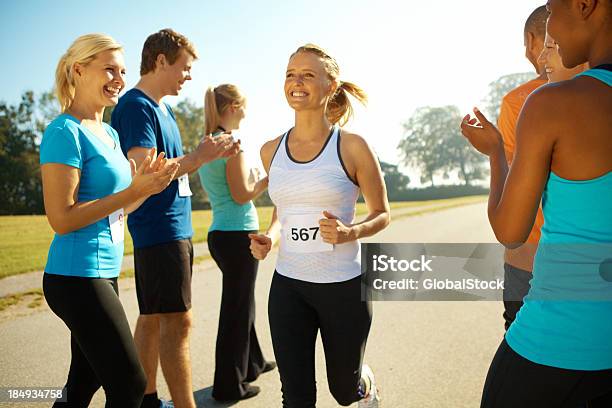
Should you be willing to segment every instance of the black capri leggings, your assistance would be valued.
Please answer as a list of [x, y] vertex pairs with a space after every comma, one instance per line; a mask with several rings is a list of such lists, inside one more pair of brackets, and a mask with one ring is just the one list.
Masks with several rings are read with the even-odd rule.
[[140, 406], [146, 386], [146, 378], [138, 357], [128, 322], [118, 296], [117, 279], [87, 278], [55, 275], [44, 273], [43, 288], [46, 300], [53, 312], [64, 321], [71, 333], [71, 348], [72, 356], [68, 378], [65, 388], [66, 402], [56, 402], [53, 407], [87, 407], [100, 385], [104, 388], [106, 396], [106, 407], [136, 408]]
[[274, 351], [281, 379], [284, 408], [314, 408], [316, 403], [315, 366], [315, 346], [317, 334], [320, 328], [325, 356], [328, 382], [331, 394], [341, 406], [347, 406], [362, 398], [358, 393], [364, 352], [372, 320], [371, 302], [361, 302], [361, 280], [359, 276], [348, 281], [335, 283], [313, 283], [292, 279], [275, 273], [272, 281], [269, 298], [269, 320]]
[[563, 369], [538, 364], [526, 359], [515, 352], [504, 339], [500, 345], [489, 369], [484, 388], [481, 404], [481, 408], [612, 408], [612, 369], [596, 371], [587, 371]]

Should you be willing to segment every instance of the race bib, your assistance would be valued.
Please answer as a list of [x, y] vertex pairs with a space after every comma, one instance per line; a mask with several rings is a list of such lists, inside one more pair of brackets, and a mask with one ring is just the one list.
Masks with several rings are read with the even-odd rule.
[[180, 197], [187, 197], [192, 196], [192, 191], [190, 190], [188, 174], [186, 173], [178, 178], [178, 192]]
[[124, 213], [123, 209], [120, 209], [109, 215], [109, 220], [111, 235], [112, 242], [116, 244], [120, 243], [124, 241]]
[[332, 251], [334, 246], [323, 241], [320, 235], [319, 221], [322, 217], [322, 215], [315, 213], [316, 214], [298, 215], [287, 216], [283, 228], [283, 234], [285, 242], [285, 248], [288, 252], [303, 253], [308, 253]]

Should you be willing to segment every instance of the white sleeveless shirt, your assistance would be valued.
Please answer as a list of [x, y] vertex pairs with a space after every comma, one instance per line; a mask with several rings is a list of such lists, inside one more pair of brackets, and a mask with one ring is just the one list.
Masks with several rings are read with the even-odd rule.
[[281, 226], [280, 250], [275, 271], [284, 276], [308, 282], [326, 283], [347, 281], [360, 275], [360, 246], [358, 241], [332, 245], [324, 243], [320, 238], [318, 220], [324, 218], [323, 211], [325, 210], [335, 215], [346, 224], [354, 223], [355, 206], [359, 193], [359, 187], [350, 179], [342, 161], [340, 153], [340, 128], [334, 127], [323, 148], [315, 158], [308, 162], [299, 162], [292, 158], [287, 143], [291, 130], [284, 134], [273, 157], [270, 167], [268, 192], [277, 209], [277, 213]]

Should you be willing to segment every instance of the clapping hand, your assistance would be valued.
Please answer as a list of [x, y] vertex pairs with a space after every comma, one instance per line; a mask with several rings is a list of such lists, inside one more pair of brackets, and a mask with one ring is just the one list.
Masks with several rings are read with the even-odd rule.
[[489, 156], [500, 149], [503, 149], [503, 142], [502, 137], [498, 129], [483, 115], [476, 107], [473, 111], [476, 118], [470, 118], [469, 114], [464, 117], [461, 123], [461, 131], [464, 137], [466, 137], [472, 146], [485, 155]]
[[152, 148], [147, 154], [141, 165], [137, 168], [134, 160], [130, 158], [130, 163], [132, 175], [132, 180], [130, 187], [136, 194], [139, 198], [157, 194], [165, 189], [173, 179], [181, 164], [174, 162], [169, 163], [163, 151], [158, 156], [156, 153], [156, 148]]
[[240, 149], [240, 141], [234, 141], [232, 135], [226, 133], [213, 137], [210, 135], [205, 135], [200, 142], [196, 150], [203, 163], [207, 163], [214, 160], [224, 157], [230, 157], [236, 155]]

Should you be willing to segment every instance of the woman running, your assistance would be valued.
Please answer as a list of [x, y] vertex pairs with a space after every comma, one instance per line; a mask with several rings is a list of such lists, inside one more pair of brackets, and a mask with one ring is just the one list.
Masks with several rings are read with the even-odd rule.
[[[268, 187], [268, 177], [250, 182], [244, 154], [241, 150], [237, 155], [230, 158], [222, 158], [206, 164], [199, 169], [200, 180], [208, 195], [212, 207], [213, 219], [208, 235], [209, 251], [223, 274], [223, 287], [215, 356], [215, 374], [212, 394], [215, 399], [221, 401], [247, 399], [260, 393], [259, 387], [250, 385], [261, 373], [269, 371], [276, 367], [275, 363], [265, 361], [259, 345], [255, 329], [255, 284], [259, 262], [252, 257], [249, 247], [250, 241], [248, 234], [258, 232], [259, 224], [257, 212], [252, 201]], [[207, 90], [205, 98], [205, 120], [206, 134], [219, 135], [237, 130], [245, 115], [246, 99], [235, 85], [223, 84]]]
[[[255, 259], [264, 259], [276, 241], [280, 240], [280, 249], [269, 297], [269, 318], [274, 351], [282, 383], [283, 408], [315, 407], [316, 399], [315, 372], [315, 342], [320, 329], [325, 353], [328, 381], [331, 393], [340, 405], [347, 406], [359, 400], [359, 407], [378, 406], [379, 398], [371, 369], [362, 363], [372, 317], [371, 303], [361, 300], [359, 238], [371, 236], [386, 227], [391, 219], [384, 181], [376, 156], [363, 138], [358, 135], [341, 130], [352, 114], [349, 94], [361, 102], [366, 102], [366, 93], [356, 85], [340, 80], [338, 63], [317, 45], [308, 44], [299, 48], [289, 59], [284, 88], [288, 103], [295, 112], [295, 125], [287, 133], [265, 144], [261, 150], [262, 161], [269, 176], [269, 193], [275, 207], [271, 224], [266, 234], [251, 234], [251, 250]], [[356, 199], [361, 191], [368, 209], [368, 216], [362, 222], [354, 223]]]
[[475, 109], [477, 120], [465, 118], [461, 126], [463, 133], [479, 151], [489, 156], [491, 165], [491, 192], [489, 198], [489, 219], [498, 240], [507, 246], [514, 247], [524, 242], [533, 222], [541, 198], [545, 221], [535, 261], [531, 288], [515, 321], [510, 327], [491, 364], [483, 392], [481, 407], [580, 407], [612, 407], [612, 255], [612, 115], [612, 2], [587, 0], [550, 0], [547, 5], [549, 9], [548, 32], [556, 40], [564, 67], [574, 67], [588, 62], [592, 68], [569, 80], [541, 87], [528, 98], [517, 124], [517, 152], [512, 168], [508, 171], [499, 134], [479, 131], [493, 127], [480, 112]]
[[120, 272], [123, 253], [124, 215], [134, 210], [150, 195], [159, 193], [169, 184], [178, 168], [178, 164], [168, 164], [162, 152], [156, 158], [154, 148], [138, 169], [123, 156], [116, 131], [101, 120], [106, 106], [114, 106], [124, 85], [125, 68], [122, 47], [111, 38], [100, 34], [89, 34], [77, 38], [60, 60], [56, 72], [56, 92], [63, 112], [47, 126], [41, 142], [40, 155], [45, 211], [50, 224], [56, 233], [49, 251], [43, 281], [45, 298], [51, 309], [70, 328], [72, 358], [64, 395], [54, 406], [87, 407], [93, 395], [102, 385], [106, 394], [106, 407], [139, 407], [145, 390], [146, 379], [137, 354], [127, 319], [118, 297], [117, 278]]

